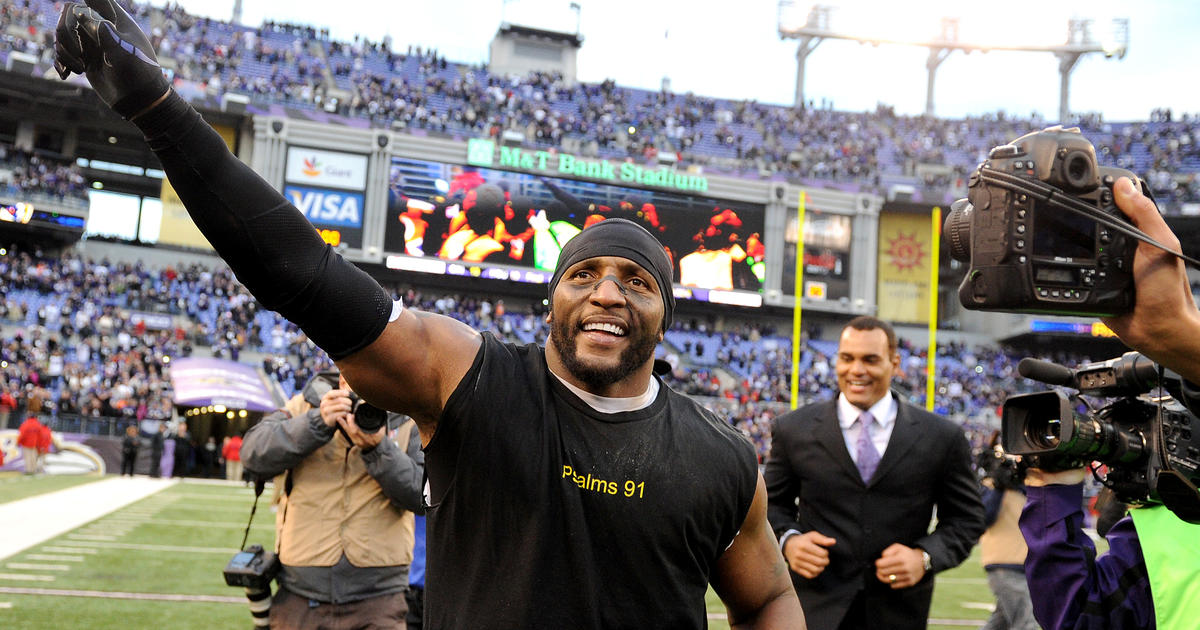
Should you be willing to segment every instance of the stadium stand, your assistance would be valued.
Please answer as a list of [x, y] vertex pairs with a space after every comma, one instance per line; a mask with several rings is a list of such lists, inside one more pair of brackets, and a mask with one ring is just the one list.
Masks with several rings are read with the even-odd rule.
[[[332, 362], [289, 322], [260, 307], [220, 261], [209, 267], [195, 263], [154, 268], [137, 261], [92, 260], [76, 255], [48, 257], [13, 247], [0, 260], [0, 391], [11, 393], [22, 406], [36, 388], [46, 390], [49, 403], [42, 413], [56, 430], [95, 431], [117, 436], [129, 422], [172, 419], [172, 390], [165, 369], [170, 357], [213, 356], [261, 366], [289, 396]], [[753, 438], [764, 458], [769, 448], [770, 421], [790, 405], [791, 339], [761, 325], [718, 331], [689, 319], [675, 323], [659, 353], [676, 368], [665, 378], [674, 387], [697, 398]], [[938, 412], [958, 420], [981, 445], [996, 423], [996, 410], [1006, 394], [1028, 388], [1015, 375], [1018, 356], [993, 347], [968, 347], [954, 343], [938, 347]], [[391, 291], [413, 308], [442, 313], [510, 341], [543, 344], [549, 332], [542, 313], [533, 306], [514, 311], [502, 301], [470, 296], [426, 295], [414, 289], [394, 286]], [[832, 362], [836, 352], [835, 341], [812, 339], [802, 347], [800, 390], [803, 403], [833, 396], [837, 385]], [[913, 401], [924, 404], [926, 349], [906, 342], [901, 345], [902, 373], [897, 387]], [[169, 315], [174, 327], [153, 330], [133, 314], [149, 312]], [[1087, 361], [1085, 356], [1046, 356], [1068, 366]]]
[[[135, 3], [135, 16], [152, 37], [165, 67], [174, 69], [177, 90], [195, 99], [216, 102], [225, 91], [249, 96], [266, 114], [283, 105], [341, 124], [395, 127], [462, 138], [515, 133], [530, 148], [557, 147], [586, 156], [654, 162], [664, 153], [681, 165], [697, 164], [712, 172], [881, 193], [898, 184], [913, 187], [915, 200], [943, 204], [962, 194], [966, 176], [992, 147], [1049, 124], [1036, 116], [1015, 117], [1001, 113], [957, 120], [896, 114], [884, 105], [869, 113], [790, 107], [622, 87], [613, 82], [567, 84], [560, 76], [536, 71], [524, 76], [497, 76], [476, 65], [451, 62], [437, 52], [410, 47], [395, 51], [390, 42], [336, 41], [315, 27], [269, 22], [258, 27], [248, 27], [190, 15], [175, 5], [162, 9]], [[1148, 121], [1111, 122], [1086, 114], [1073, 121], [1096, 146], [1102, 164], [1130, 169], [1150, 183], [1160, 204], [1171, 213], [1200, 200], [1200, 149], [1196, 140], [1200, 120], [1186, 114], [1176, 119], [1166, 109], [1152, 112]], [[57, 9], [51, 0], [5, 1], [0, 3], [0, 55], [19, 50], [36, 56], [47, 70]]]
[[[333, 124], [400, 128], [463, 138], [516, 134], [528, 148], [562, 148], [585, 156], [655, 162], [665, 155], [680, 165], [697, 164], [712, 172], [879, 193], [898, 183], [915, 187], [917, 199], [940, 203], [963, 194], [965, 178], [990, 148], [1046, 124], [1042, 119], [995, 114], [958, 120], [898, 115], [885, 105], [866, 113], [790, 107], [623, 87], [614, 82], [570, 83], [557, 74], [496, 75], [477, 65], [454, 63], [437, 51], [365, 40], [336, 41], [323, 29], [274, 21], [252, 28], [190, 15], [179, 7], [135, 4], [135, 16], [152, 38], [180, 93], [211, 104], [226, 92], [248, 95], [261, 113], [306, 110]], [[23, 403], [35, 389], [47, 389], [50, 405], [42, 412], [55, 428], [118, 434], [127, 423], [172, 417], [171, 390], [163, 365], [165, 357], [214, 356], [259, 365], [289, 395], [331, 363], [295, 326], [259, 306], [221, 263], [154, 266], [137, 262], [51, 256], [13, 246], [0, 259], [0, 389]], [[792, 356], [790, 332], [749, 324], [716, 331], [704, 322], [681, 320], [668, 332], [660, 353], [676, 368], [666, 377], [672, 386], [702, 401], [749, 435], [766, 456], [772, 418], [790, 407]], [[1200, 201], [1199, 118], [1156, 109], [1145, 122], [1108, 122], [1090, 115], [1076, 121], [1095, 145], [1102, 163], [1139, 172], [1169, 212]], [[1028, 386], [1014, 374], [1018, 357], [1002, 348], [954, 344], [937, 347], [937, 411], [958, 420], [979, 447], [997, 424], [996, 409], [1005, 396]], [[501, 301], [472, 296], [426, 295], [408, 287], [390, 286], [411, 307], [448, 314], [476, 328], [522, 343], [544, 343], [548, 330], [537, 305], [507, 306]], [[0, 191], [37, 201], [42, 195], [84, 203], [88, 183], [69, 157], [26, 152], [0, 143]], [[48, 71], [59, 4], [48, 0], [0, 0], [0, 66], [12, 52], [32, 55]], [[798, 366], [801, 404], [833, 395], [835, 341], [805, 338]], [[900, 389], [914, 402], [924, 402], [926, 349], [905, 341]], [[137, 312], [164, 314], [174, 325], [153, 331], [130, 316]], [[1086, 356], [1044, 356], [1071, 366], [1088, 360]]]

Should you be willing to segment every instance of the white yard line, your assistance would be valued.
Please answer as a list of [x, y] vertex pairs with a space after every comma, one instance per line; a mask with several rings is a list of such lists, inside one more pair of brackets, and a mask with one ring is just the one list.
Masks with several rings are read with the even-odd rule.
[[45, 571], [68, 571], [71, 567], [67, 565], [49, 564], [23, 563], [7, 563], [5, 568], [16, 570]]
[[[4, 559], [40, 543], [54, 538], [162, 490], [177, 483], [177, 480], [142, 478], [110, 477], [93, 482], [49, 493], [0, 504], [0, 523], [5, 523], [5, 533], [0, 538], [0, 559]], [[76, 534], [80, 538], [86, 535]]]
[[[231, 554], [238, 552], [238, 548], [228, 547], [213, 548], [207, 547], [194, 547], [113, 542], [99, 541], [70, 541], [70, 544], [79, 545], [86, 545], [92, 548], [87, 552], [94, 553], [98, 549], [122, 549], [140, 551], [198, 553]], [[85, 551], [85, 549], [79, 549], [76, 551]]]
[[0, 573], [0, 580], [25, 581], [32, 581], [51, 582], [56, 580], [55, 576], [49, 575], [17, 574]]
[[32, 595], [67, 596], [141, 600], [172, 601], [185, 602], [189, 601], [231, 603], [245, 605], [247, 601], [245, 597], [230, 596], [216, 596], [181, 594], [168, 594], [117, 592], [82, 590], [56, 589], [11, 587], [0, 587], [0, 593], [9, 594]]

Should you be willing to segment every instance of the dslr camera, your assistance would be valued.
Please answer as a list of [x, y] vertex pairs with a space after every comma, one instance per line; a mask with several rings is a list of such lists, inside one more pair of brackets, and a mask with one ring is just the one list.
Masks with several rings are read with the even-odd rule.
[[271, 582], [279, 572], [281, 566], [275, 552], [265, 551], [261, 545], [253, 544], [234, 555], [225, 568], [224, 575], [227, 585], [244, 587], [249, 604], [254, 628], [265, 628], [269, 626], [269, 611], [271, 604]]
[[224, 577], [228, 586], [239, 586], [257, 590], [269, 589], [271, 582], [279, 572], [280, 564], [275, 553], [264, 549], [261, 545], [253, 544], [234, 555], [224, 569]]
[[352, 403], [351, 412], [354, 416], [354, 423], [365, 433], [374, 433], [387, 424], [389, 413], [386, 411], [363, 400], [355, 393], [351, 392], [350, 398]]
[[[387, 423], [390, 416], [389, 412], [364, 401], [356, 393], [351, 392], [351, 412], [358, 427], [365, 433], [374, 433]], [[320, 408], [321, 399], [327, 391], [339, 387], [339, 373], [335, 370], [317, 372], [305, 385], [302, 391], [305, 401], [315, 408]]]
[[1128, 311], [1134, 304], [1132, 265], [1137, 241], [1128, 234], [1133, 226], [1115, 205], [1112, 187], [1120, 177], [1129, 177], [1149, 197], [1149, 188], [1131, 171], [1097, 165], [1094, 147], [1077, 129], [1057, 126], [1022, 136], [1011, 143], [993, 148], [969, 178], [967, 198], [955, 201], [943, 226], [951, 258], [970, 265], [959, 291], [960, 302], [966, 309], [1106, 317]]
[[[1017, 367], [1021, 375], [1044, 383], [1075, 388], [1079, 394], [1069, 396], [1059, 390], [1009, 396], [1003, 404], [1001, 439], [1005, 452], [1022, 457], [1022, 463], [1048, 471], [1074, 469], [1098, 460], [1108, 466], [1103, 482], [1125, 504], [1163, 503], [1182, 520], [1200, 524], [1200, 436], [1200, 420], [1191, 410], [1200, 405], [1200, 394], [1173, 372], [1166, 371], [1139, 353], [1129, 352], [1118, 358], [1073, 369], [1034, 359], [1023, 359]], [[1095, 410], [1084, 397], [1116, 399]]]

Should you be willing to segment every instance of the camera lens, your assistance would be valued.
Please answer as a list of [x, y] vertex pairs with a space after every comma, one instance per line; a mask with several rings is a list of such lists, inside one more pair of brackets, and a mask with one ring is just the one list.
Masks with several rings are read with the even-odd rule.
[[367, 433], [373, 433], [377, 431], [387, 423], [387, 412], [360, 399], [353, 405], [351, 413], [353, 413], [355, 422], [361, 430]]
[[1062, 177], [1067, 187], [1079, 191], [1089, 190], [1094, 187], [1092, 161], [1089, 155], [1085, 152], [1076, 150], [1068, 152], [1062, 159], [1061, 166]]
[[947, 235], [950, 257], [961, 262], [970, 262], [970, 235], [972, 206], [967, 199], [959, 199], [953, 203], [944, 223], [943, 230]]
[[1042, 422], [1031, 422], [1028, 427], [1028, 439], [1034, 444], [1043, 449], [1054, 449], [1061, 443], [1062, 422], [1058, 419], [1048, 419]]

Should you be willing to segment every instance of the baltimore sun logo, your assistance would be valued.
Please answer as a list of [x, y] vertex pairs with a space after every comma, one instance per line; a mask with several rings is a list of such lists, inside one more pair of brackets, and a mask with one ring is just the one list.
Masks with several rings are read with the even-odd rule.
[[923, 244], [916, 239], [915, 233], [906, 235], [902, 232], [898, 232], [895, 238], [888, 239], [888, 248], [886, 252], [891, 260], [891, 264], [899, 271], [913, 270], [919, 267], [926, 254]]
[[302, 172], [309, 177], [316, 177], [320, 175], [322, 166], [317, 160], [315, 156], [310, 158], [304, 158], [303, 163]]

